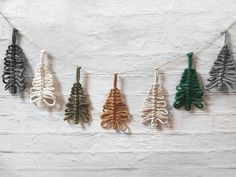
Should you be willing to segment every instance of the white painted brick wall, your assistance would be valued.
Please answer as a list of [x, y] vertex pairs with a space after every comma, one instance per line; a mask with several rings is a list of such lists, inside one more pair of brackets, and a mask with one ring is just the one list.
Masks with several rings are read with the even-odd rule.
[[[216, 34], [221, 31], [236, 19], [236, 0], [230, 0], [187, 0], [101, 0], [97, 1], [89, 0], [40, 0], [36, 1], [28, 0], [0, 0], [0, 9], [20, 31], [32, 41], [22, 37], [21, 44], [29, 61], [29, 66], [26, 73], [28, 82], [32, 79], [33, 71], [39, 59], [39, 50], [33, 42], [46, 49], [50, 55], [49, 59], [56, 81], [57, 92], [62, 96], [56, 109], [51, 111], [40, 109], [29, 103], [29, 93], [27, 89], [23, 98], [18, 95], [12, 96], [4, 90], [4, 85], [0, 83], [0, 177], [132, 177], [227, 177], [236, 177], [236, 94], [206, 93], [206, 100], [207, 107], [203, 110], [196, 110], [196, 113], [174, 110], [172, 106], [175, 88], [186, 65], [185, 53], [195, 50], [203, 45]], [[131, 135], [104, 130], [100, 126], [99, 114], [112, 84], [112, 76], [105, 73], [88, 70], [92, 68], [103, 71], [114, 72], [122, 72], [142, 68], [150, 68], [139, 72], [132, 72], [120, 75], [119, 84], [125, 94], [133, 119], [129, 125], [131, 130]], [[143, 126], [140, 122], [139, 111], [145, 95], [153, 81], [153, 75], [151, 69], [168, 61], [173, 61], [161, 69], [161, 78], [169, 103], [171, 113], [174, 119], [172, 128], [168, 128], [161, 131], [148, 127]], [[85, 88], [91, 97], [93, 119], [91, 125], [83, 129], [78, 125], [69, 125], [63, 121], [64, 115], [64, 104], [68, 97], [72, 85], [75, 79], [75, 67], [69, 63], [82, 66], [87, 73], [83, 72], [81, 78]], [[208, 71], [223, 43], [224, 38], [219, 38], [197, 56], [196, 66], [205, 84]], [[0, 55], [3, 60], [7, 45], [10, 43], [11, 34], [10, 27], [0, 16]], [[232, 39], [232, 46], [235, 52], [236, 46], [236, 26], [230, 30]], [[2, 72], [4, 60], [0, 61], [0, 72]], [[174, 61], [181, 56], [182, 60]]]

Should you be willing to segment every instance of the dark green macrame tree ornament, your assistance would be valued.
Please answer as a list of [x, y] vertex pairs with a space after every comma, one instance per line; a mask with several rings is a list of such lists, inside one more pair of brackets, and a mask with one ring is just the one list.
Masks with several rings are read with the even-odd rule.
[[176, 88], [177, 91], [175, 96], [175, 100], [173, 106], [177, 109], [183, 106], [184, 106], [185, 110], [191, 110], [192, 105], [194, 105], [199, 108], [203, 108], [203, 100], [202, 95], [203, 97], [203, 92], [199, 83], [197, 74], [195, 69], [192, 68], [192, 58], [193, 54], [192, 52], [187, 54], [188, 58], [188, 68], [185, 69], [179, 84]]
[[85, 123], [89, 122], [89, 104], [86, 96], [84, 93], [84, 91], [80, 82], [80, 71], [81, 67], [79, 67], [77, 68], [76, 77], [76, 83], [73, 84], [73, 87], [72, 87], [70, 96], [66, 105], [65, 116], [64, 120], [67, 120], [68, 122], [72, 122], [76, 124], [81, 123]]

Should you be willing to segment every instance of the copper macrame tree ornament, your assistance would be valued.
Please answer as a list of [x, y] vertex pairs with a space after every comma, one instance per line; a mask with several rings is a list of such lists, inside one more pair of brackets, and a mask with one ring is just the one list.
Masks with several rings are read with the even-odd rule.
[[127, 128], [127, 124], [129, 117], [128, 109], [121, 97], [121, 95], [120, 91], [117, 87], [117, 75], [119, 74], [114, 74], [114, 80], [113, 89], [111, 89], [111, 90], [104, 106], [103, 107], [103, 111], [100, 118], [101, 118], [101, 127], [106, 128], [110, 128], [120, 131], [118, 130], [125, 131]]

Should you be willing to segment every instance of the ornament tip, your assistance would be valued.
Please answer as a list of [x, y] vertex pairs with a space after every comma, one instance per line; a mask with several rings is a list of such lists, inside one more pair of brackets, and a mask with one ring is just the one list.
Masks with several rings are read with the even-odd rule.
[[190, 52], [188, 53], [187, 54], [188, 57], [193, 55], [193, 52]]
[[113, 83], [113, 87], [116, 88], [117, 86], [117, 77], [118, 73], [115, 73], [114, 76]]
[[15, 32], [19, 31], [14, 27], [13, 26], [13, 31]]
[[42, 52], [40, 53], [46, 53], [46, 50], [44, 49], [39, 50]]
[[227, 30], [225, 30], [220, 33], [223, 35], [228, 32], [227, 31]]

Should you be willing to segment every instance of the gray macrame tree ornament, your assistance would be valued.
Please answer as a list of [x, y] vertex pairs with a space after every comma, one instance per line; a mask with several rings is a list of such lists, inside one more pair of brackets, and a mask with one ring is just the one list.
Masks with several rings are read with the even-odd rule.
[[212, 67], [209, 73], [209, 77], [210, 76], [207, 80], [209, 82], [205, 87], [206, 90], [209, 90], [215, 87], [218, 91], [220, 91], [234, 89], [236, 88], [236, 67], [235, 62], [232, 57], [229, 44], [228, 36], [228, 32], [226, 30], [223, 34], [225, 35], [225, 43], [217, 57], [217, 58]]
[[72, 87], [70, 96], [66, 105], [65, 116], [64, 120], [67, 120], [68, 122], [72, 122], [76, 124], [83, 123], [88, 123], [89, 121], [89, 105], [87, 97], [84, 92], [84, 91], [80, 82], [80, 71], [81, 67], [78, 67], [76, 73], [76, 83], [73, 84], [73, 87]]
[[12, 94], [16, 94], [19, 91], [23, 91], [25, 88], [24, 74], [23, 74], [25, 70], [24, 63], [24, 56], [23, 52], [21, 48], [18, 44], [18, 30], [14, 28], [13, 27], [12, 38], [12, 44], [8, 46], [8, 48], [6, 51], [6, 56], [4, 59], [4, 69], [2, 77], [4, 85], [5, 84], [5, 90], [10, 90], [8, 91]]
[[162, 87], [159, 85], [158, 80], [158, 69], [156, 69], [156, 76], [155, 83], [152, 85], [150, 90], [146, 97], [141, 111], [142, 123], [145, 124], [151, 125], [154, 127], [160, 127], [167, 124], [169, 119], [166, 100], [164, 95], [162, 91]]

